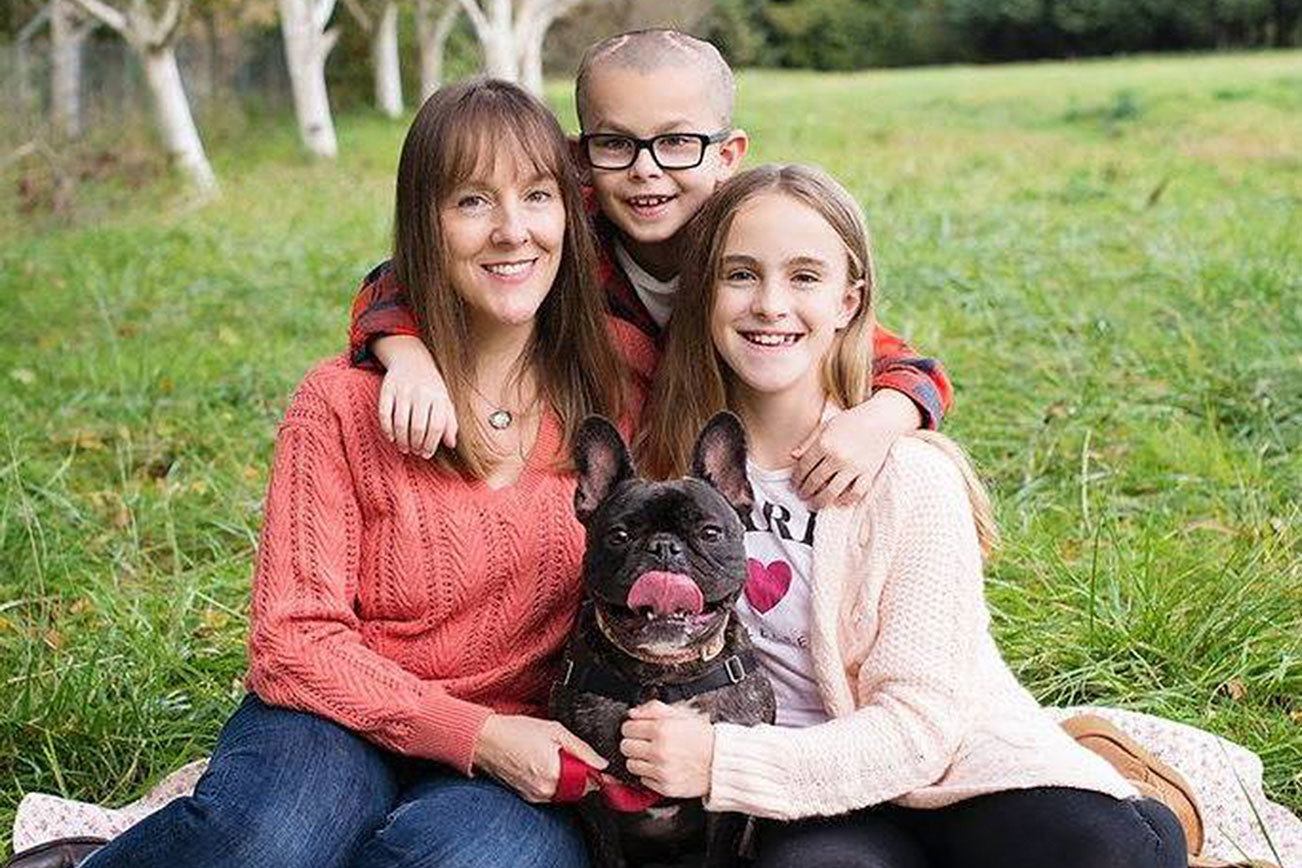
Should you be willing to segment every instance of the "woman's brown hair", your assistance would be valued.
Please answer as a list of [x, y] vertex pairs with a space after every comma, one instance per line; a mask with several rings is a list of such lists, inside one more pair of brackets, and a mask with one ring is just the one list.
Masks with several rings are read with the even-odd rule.
[[[876, 276], [866, 224], [860, 206], [841, 185], [821, 170], [799, 164], [764, 165], [738, 174], [721, 186], [695, 217], [687, 235], [695, 240], [686, 255], [666, 346], [645, 411], [638, 444], [639, 466], [655, 478], [671, 478], [687, 472], [696, 435], [714, 414], [729, 407], [730, 372], [714, 346], [710, 325], [727, 239], [738, 211], [755, 197], [767, 194], [783, 195], [819, 214], [845, 243], [848, 281], [862, 285], [861, 304], [847, 325], [839, 330], [823, 362], [822, 381], [825, 392], [845, 409], [864, 403], [871, 394]], [[958, 445], [935, 432], [917, 432], [918, 436], [934, 444], [955, 461], [963, 475], [983, 552], [988, 552], [998, 536], [987, 493]]]
[[397, 174], [393, 262], [396, 280], [404, 289], [423, 336], [445, 381], [460, 424], [455, 454], [440, 450], [441, 465], [482, 479], [493, 463], [484, 428], [471, 403], [474, 353], [463, 302], [446, 275], [438, 209], [444, 198], [492, 161], [495, 154], [517, 152], [539, 173], [555, 179], [567, 215], [563, 249], [556, 280], [536, 313], [534, 333], [520, 363], [535, 374], [541, 396], [559, 416], [568, 446], [585, 416], [595, 412], [618, 420], [625, 411], [623, 366], [610, 341], [604, 315], [605, 304], [596, 277], [596, 254], [568, 143], [554, 116], [542, 103], [517, 86], [501, 80], [478, 78], [444, 87], [427, 100], [414, 119], [403, 146]]

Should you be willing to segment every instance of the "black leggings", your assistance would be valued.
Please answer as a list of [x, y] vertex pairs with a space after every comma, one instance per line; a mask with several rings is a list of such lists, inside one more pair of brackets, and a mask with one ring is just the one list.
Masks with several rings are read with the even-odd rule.
[[756, 868], [1187, 868], [1185, 837], [1176, 817], [1164, 804], [1151, 800], [1119, 800], [1100, 793], [1066, 788], [1037, 788], [996, 793], [967, 800], [940, 809], [924, 810], [884, 805], [840, 816], [791, 822], [763, 821], [759, 826]]

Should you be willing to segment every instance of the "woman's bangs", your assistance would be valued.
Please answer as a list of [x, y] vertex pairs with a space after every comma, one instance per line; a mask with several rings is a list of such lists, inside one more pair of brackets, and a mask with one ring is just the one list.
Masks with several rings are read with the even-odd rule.
[[448, 134], [441, 155], [439, 176], [447, 180], [445, 194], [471, 181], [492, 177], [502, 160], [511, 160], [517, 178], [551, 177], [562, 183], [565, 166], [558, 161], [564, 156], [557, 153], [556, 132], [543, 122], [528, 105], [508, 105], [499, 100], [482, 100], [466, 106], [462, 116], [451, 119], [446, 128]]

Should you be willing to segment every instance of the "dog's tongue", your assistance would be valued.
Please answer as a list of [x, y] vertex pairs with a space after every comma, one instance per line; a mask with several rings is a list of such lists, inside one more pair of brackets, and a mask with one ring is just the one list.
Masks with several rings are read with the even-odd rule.
[[627, 607], [635, 610], [642, 607], [649, 607], [658, 615], [669, 615], [679, 612], [698, 614], [704, 609], [704, 600], [700, 588], [687, 575], [662, 571], [651, 571], [641, 575], [630, 589], [626, 603]]

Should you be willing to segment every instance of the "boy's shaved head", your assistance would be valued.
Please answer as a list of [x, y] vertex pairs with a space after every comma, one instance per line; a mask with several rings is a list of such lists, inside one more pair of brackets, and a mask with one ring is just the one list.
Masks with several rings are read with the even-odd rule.
[[721, 126], [731, 127], [735, 86], [732, 70], [716, 48], [710, 43], [679, 31], [667, 29], [647, 29], [620, 34], [606, 39], [589, 48], [581, 61], [576, 82], [576, 104], [581, 127], [586, 130], [593, 122], [589, 93], [592, 79], [604, 69], [617, 68], [645, 74], [668, 68], [688, 68], [698, 72], [706, 86], [706, 92]]

